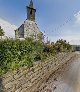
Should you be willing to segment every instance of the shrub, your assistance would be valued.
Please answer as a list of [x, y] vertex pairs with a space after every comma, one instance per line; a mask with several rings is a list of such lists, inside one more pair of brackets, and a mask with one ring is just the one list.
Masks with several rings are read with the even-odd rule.
[[41, 60], [43, 61], [45, 59], [49, 56], [52, 55], [54, 55], [58, 52], [66, 51], [70, 51], [71, 47], [72, 46], [68, 45], [70, 44], [62, 40], [57, 41], [55, 44], [51, 44], [45, 45], [41, 42], [39, 41], [33, 41], [35, 40], [28, 38], [30, 39], [22, 40], [24, 41], [16, 40], [3, 40], [5, 41], [0, 40], [0, 74], [6, 73], [8, 71], [14, 70], [19, 68], [20, 67], [26, 66], [30, 67], [33, 66], [33, 62], [35, 62]]

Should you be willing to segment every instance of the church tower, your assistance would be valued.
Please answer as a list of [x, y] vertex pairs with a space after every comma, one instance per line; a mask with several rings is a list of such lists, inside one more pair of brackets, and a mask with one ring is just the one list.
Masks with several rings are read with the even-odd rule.
[[38, 26], [35, 20], [36, 10], [34, 7], [33, 2], [34, 1], [30, 0], [30, 3], [28, 7], [27, 5], [27, 18], [24, 22], [19, 28], [15, 30], [15, 38], [18, 39], [25, 38], [23, 39], [27, 38], [31, 38], [35, 40], [39, 40], [42, 41], [43, 39], [43, 33], [40, 31]]
[[31, 0], [29, 6], [27, 6], [27, 18], [28, 20], [35, 21], [35, 17], [36, 9], [34, 9], [33, 1]]

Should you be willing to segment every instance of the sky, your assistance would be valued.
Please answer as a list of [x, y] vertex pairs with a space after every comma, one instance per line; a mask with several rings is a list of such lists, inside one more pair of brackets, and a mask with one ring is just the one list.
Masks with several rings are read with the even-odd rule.
[[[80, 44], [80, 0], [33, 0], [34, 4], [34, 6], [36, 9], [37, 10], [36, 15], [36, 21], [41, 31], [46, 35], [45, 37], [46, 39], [48, 35], [48, 39], [55, 42], [56, 40], [60, 39], [64, 39], [68, 41], [72, 44]], [[0, 0], [0, 25], [4, 30], [6, 34], [7, 35], [13, 37], [14, 37], [14, 30], [22, 24], [27, 18], [27, 13], [26, 6], [28, 6], [30, 1], [31, 0]]]

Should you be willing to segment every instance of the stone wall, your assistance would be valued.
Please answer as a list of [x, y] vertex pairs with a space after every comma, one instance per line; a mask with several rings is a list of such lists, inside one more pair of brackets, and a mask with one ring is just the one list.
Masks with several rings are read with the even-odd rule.
[[15, 37], [16, 39], [23, 38], [24, 38], [24, 24], [22, 24], [19, 28], [15, 30]]
[[38, 24], [37, 26], [36, 22], [28, 20], [25, 20], [24, 25], [24, 38], [30, 37], [31, 38], [35, 39], [36, 40], [40, 40], [41, 37], [41, 41], [43, 37], [43, 33], [39, 30]]
[[73, 57], [76, 55], [73, 53], [58, 53], [60, 54], [56, 55], [57, 56], [53, 58], [53, 57], [48, 59], [44, 62], [40, 62], [40, 61], [33, 64], [35, 65], [31, 68], [30, 69], [26, 67], [24, 67], [20, 69], [13, 72], [10, 72], [4, 75], [0, 78], [0, 92], [35, 92], [36, 89], [38, 89], [36, 88], [40, 86], [43, 81], [47, 80], [48, 77], [49, 79], [50, 74], [52, 74], [55, 70], [59, 68], [59, 66], [60, 66], [68, 61]]
[[36, 40], [41, 40], [41, 42], [43, 38], [43, 34], [39, 29], [39, 28], [35, 21], [25, 20], [23, 24], [16, 30], [15, 31], [15, 35], [16, 39], [23, 38], [32, 38]]

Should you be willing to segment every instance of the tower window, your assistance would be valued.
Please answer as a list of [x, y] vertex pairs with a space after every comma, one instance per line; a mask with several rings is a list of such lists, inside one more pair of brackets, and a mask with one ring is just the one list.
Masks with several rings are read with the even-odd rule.
[[30, 14], [32, 15], [32, 10], [31, 8]]

